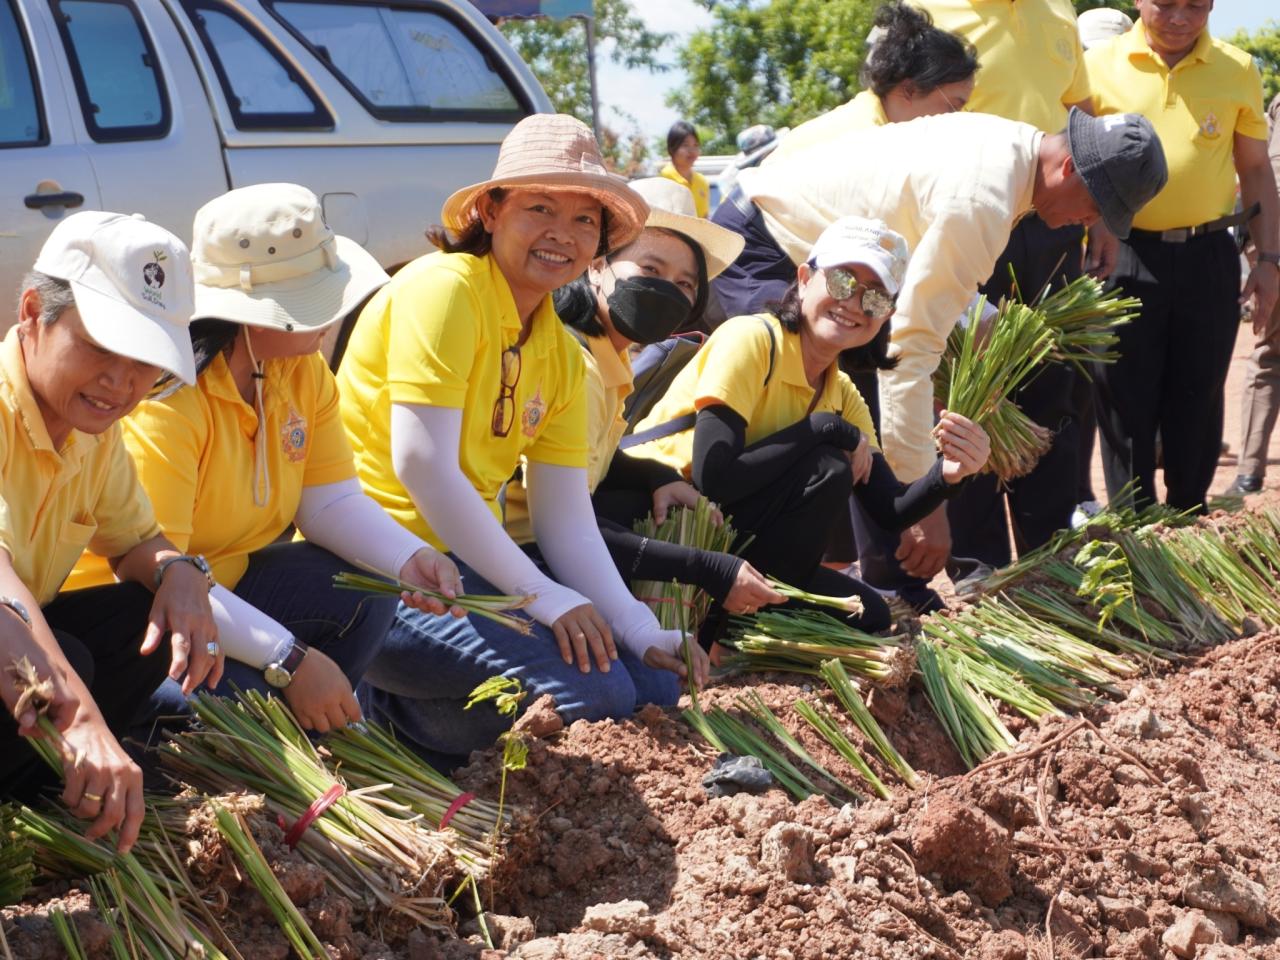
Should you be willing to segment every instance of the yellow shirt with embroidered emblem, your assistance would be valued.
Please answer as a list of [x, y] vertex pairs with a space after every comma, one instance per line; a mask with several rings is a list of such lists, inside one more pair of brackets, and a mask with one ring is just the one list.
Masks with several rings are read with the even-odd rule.
[[[295, 519], [303, 487], [339, 482], [356, 476], [352, 454], [340, 420], [336, 382], [320, 353], [273, 360], [264, 362], [263, 403], [266, 419], [266, 465], [270, 483], [268, 503], [257, 507], [254, 496], [255, 437], [259, 422], [253, 406], [242, 399], [223, 354], [216, 356], [194, 385], [162, 399], [143, 402], [124, 422], [125, 440], [165, 535], [182, 551], [205, 555], [219, 584], [233, 589], [247, 568], [250, 555], [277, 540]], [[66, 586], [73, 589], [111, 581], [111, 572], [99, 558], [85, 554]]]
[[696, 171], [691, 171], [691, 177], [688, 181], [677, 171], [673, 164], [669, 163], [660, 170], [660, 175], [689, 189], [692, 195], [697, 216], [706, 218], [710, 211], [710, 186], [706, 177]]
[[1230, 213], [1235, 205], [1234, 134], [1265, 141], [1269, 133], [1263, 108], [1261, 76], [1250, 55], [1203, 32], [1192, 50], [1171, 69], [1149, 46], [1141, 22], [1128, 32], [1086, 55], [1094, 88], [1093, 104], [1097, 116], [1127, 112], [1146, 115], [1160, 137], [1170, 174], [1165, 188], [1134, 217], [1135, 228], [1158, 231], [1198, 225]]
[[987, 113], [1034, 125], [1043, 132], [1056, 133], [1065, 128], [1068, 106], [1089, 99], [1090, 83], [1077, 26], [1075, 10], [1070, 0], [912, 0], [913, 4], [929, 13], [936, 27], [959, 35], [976, 47], [980, 68], [975, 77], [975, 88], [966, 108], [968, 112]]
[[[805, 377], [800, 335], [785, 330], [774, 316], [761, 314], [733, 317], [715, 330], [704, 345], [674, 379], [668, 391], [636, 429], [636, 434], [716, 403], [725, 404], [746, 420], [745, 442], [748, 446], [801, 420], [809, 413], [815, 391]], [[837, 412], [861, 431], [878, 448], [875, 430], [866, 404], [851, 380], [833, 364], [826, 375], [813, 413]], [[688, 429], [628, 449], [627, 454], [661, 460], [689, 477], [692, 465], [693, 429]], [[774, 331], [772, 342], [765, 323]]]
[[[587, 476], [589, 491], [594, 492], [606, 473], [626, 429], [626, 421], [623, 413], [625, 401], [633, 391], [634, 381], [628, 350], [616, 351], [607, 337], [587, 337], [582, 352], [585, 368], [585, 384], [587, 399], [587, 435], [588, 455]], [[527, 496], [522, 473], [507, 486], [503, 526], [515, 542], [524, 544], [533, 541], [532, 526], [527, 504]]]
[[29, 383], [17, 330], [13, 327], [0, 345], [0, 546], [9, 553], [14, 570], [42, 607], [53, 599], [86, 547], [106, 557], [117, 557], [161, 532], [152, 507], [139, 482], [117, 423], [98, 436], [72, 431], [59, 449], [55, 449]]
[[375, 294], [358, 318], [339, 369], [342, 419], [355, 452], [357, 473], [366, 491], [403, 525], [441, 549], [448, 549], [421, 515], [395, 473], [391, 459], [390, 412], [391, 403], [457, 408], [463, 411], [458, 465], [500, 521], [499, 495], [523, 456], [531, 461], [570, 467], [587, 467], [586, 405], [580, 344], [562, 326], [548, 294], [536, 308], [528, 338], [521, 348], [513, 401], [503, 407], [510, 427], [504, 438], [493, 431], [495, 407], [503, 390], [503, 353], [518, 341], [522, 324], [507, 282], [492, 255], [433, 253], [409, 263]]
[[769, 166], [780, 158], [794, 154], [806, 147], [829, 140], [851, 130], [858, 130], [889, 124], [881, 99], [869, 90], [864, 90], [844, 104], [799, 125], [784, 136], [774, 150], [762, 161], [761, 166]]

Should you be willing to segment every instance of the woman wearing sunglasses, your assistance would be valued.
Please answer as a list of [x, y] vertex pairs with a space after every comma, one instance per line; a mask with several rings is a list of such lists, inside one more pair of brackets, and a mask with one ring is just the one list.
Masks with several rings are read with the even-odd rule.
[[[630, 594], [609, 557], [594, 519], [588, 490], [587, 405], [581, 348], [556, 315], [550, 293], [583, 273], [592, 260], [635, 240], [649, 212], [645, 200], [604, 169], [592, 132], [571, 116], [535, 115], [520, 122], [504, 141], [493, 177], [452, 194], [441, 213], [449, 235], [434, 230], [432, 239], [444, 249], [405, 266], [362, 310], [339, 371], [342, 412], [364, 486], [399, 522], [455, 556], [466, 593], [531, 596], [532, 637], [487, 619], [432, 616], [402, 604], [381, 653], [366, 675], [360, 700], [371, 718], [391, 723], [406, 742], [443, 763], [486, 745], [511, 724], [490, 705], [464, 710], [471, 689], [496, 674], [520, 679], [528, 693], [524, 704], [550, 693], [564, 721], [628, 717], [639, 703], [675, 703], [684, 669], [679, 632], [661, 630], [650, 611]], [[504, 490], [523, 457], [534, 540], [545, 567], [521, 549], [502, 528]], [[696, 651], [696, 680], [706, 675], [706, 658]]]
[[[842, 514], [851, 491], [883, 525], [903, 528], [934, 509], [986, 462], [990, 444], [984, 430], [964, 417], [943, 412], [936, 433], [940, 456], [930, 472], [910, 485], [899, 483], [880, 451], [865, 402], [836, 362], [842, 351], [856, 349], [872, 352], [867, 359], [882, 369], [892, 365], [876, 335], [891, 316], [907, 262], [906, 242], [881, 221], [845, 216], [823, 231], [794, 283], [770, 313], [735, 317], [718, 328], [635, 432], [640, 437], [653, 437], [630, 452], [658, 459], [678, 469], [721, 508], [751, 540], [742, 554], [755, 567], [794, 585], [825, 594], [861, 596], [865, 610], [858, 625], [871, 632], [889, 626], [888, 606], [873, 589], [820, 565], [833, 521]], [[720, 625], [710, 620], [702, 638], [715, 637]]]

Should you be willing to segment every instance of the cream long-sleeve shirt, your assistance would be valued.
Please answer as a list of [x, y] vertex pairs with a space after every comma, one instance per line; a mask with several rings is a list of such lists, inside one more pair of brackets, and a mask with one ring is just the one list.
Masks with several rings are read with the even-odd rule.
[[882, 450], [900, 479], [909, 481], [924, 475], [937, 459], [932, 440], [932, 379], [950, 331], [978, 287], [989, 278], [1017, 220], [1031, 210], [1035, 172], [1042, 133], [1033, 126], [987, 115], [956, 113], [850, 132], [804, 149], [773, 164], [741, 172], [739, 183], [745, 195], [756, 203], [773, 238], [796, 264], [804, 262], [820, 233], [837, 218], [848, 215], [880, 218], [906, 239], [912, 255], [892, 323], [892, 339], [899, 361], [895, 370], [880, 373]]

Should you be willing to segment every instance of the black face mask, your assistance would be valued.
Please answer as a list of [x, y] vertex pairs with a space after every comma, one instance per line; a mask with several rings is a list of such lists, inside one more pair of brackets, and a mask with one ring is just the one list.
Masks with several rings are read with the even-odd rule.
[[656, 343], [669, 337], [687, 321], [692, 311], [692, 304], [675, 284], [657, 277], [638, 276], [615, 280], [614, 290], [607, 298], [610, 319], [614, 327], [623, 337], [640, 344]]

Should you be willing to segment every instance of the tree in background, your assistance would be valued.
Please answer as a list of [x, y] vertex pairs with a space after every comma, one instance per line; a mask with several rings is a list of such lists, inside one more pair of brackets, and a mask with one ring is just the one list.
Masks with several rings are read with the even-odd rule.
[[1086, 10], [1096, 8], [1111, 8], [1118, 9], [1126, 13], [1132, 19], [1136, 21], [1138, 16], [1135, 4], [1130, 0], [1073, 0], [1077, 14]]
[[865, 38], [870, 28], [877, 0], [774, 0], [762, 5], [752, 0], [698, 0], [716, 18], [711, 28], [694, 32], [676, 56], [687, 77], [686, 86], [671, 93], [666, 101], [699, 129], [705, 153], [731, 153], [736, 150], [735, 137], [740, 130], [757, 122], [789, 128], [848, 101], [859, 89], [857, 78], [865, 53]]
[[1280, 21], [1269, 21], [1260, 28], [1252, 33], [1244, 29], [1239, 30], [1232, 36], [1225, 38], [1228, 42], [1244, 50], [1253, 56], [1263, 76], [1264, 88], [1264, 100], [1268, 105], [1272, 98], [1280, 92]]
[[[511, 18], [499, 23], [500, 30], [537, 77], [557, 111], [575, 116], [591, 125], [590, 83], [585, 30], [581, 20], [557, 20], [546, 18], [527, 20]], [[628, 0], [594, 0], [597, 56], [606, 51], [611, 60], [632, 69], [641, 68], [657, 73], [670, 69], [657, 58], [672, 34], [651, 31], [634, 12]], [[648, 156], [649, 148], [633, 117], [615, 109], [615, 123], [628, 124], [628, 129], [620, 131], [602, 119], [600, 134], [602, 155], [618, 172], [630, 174], [643, 165]]]

